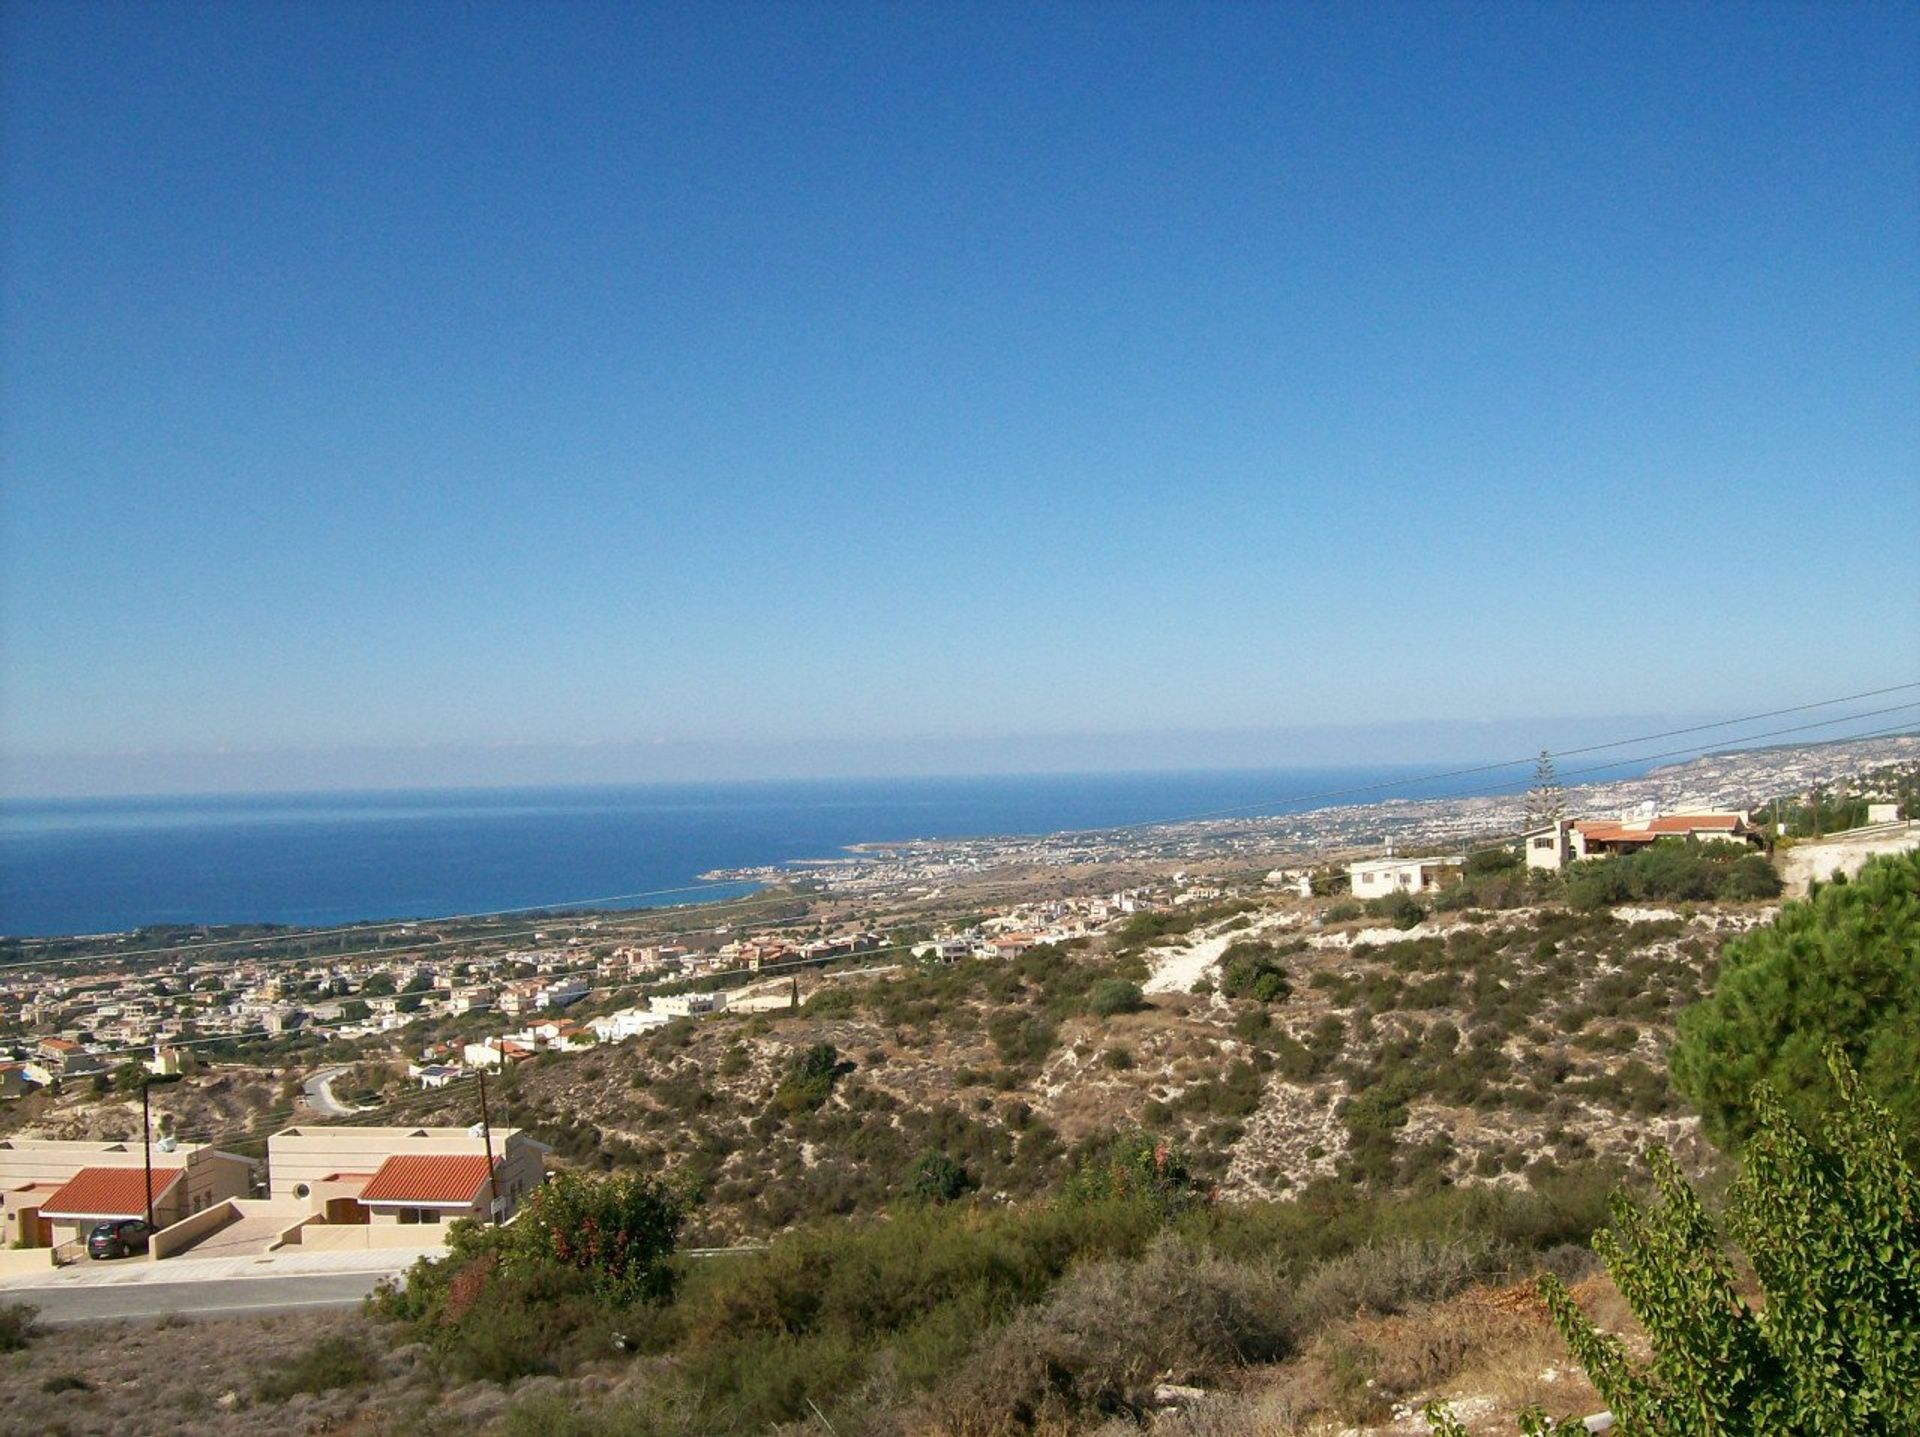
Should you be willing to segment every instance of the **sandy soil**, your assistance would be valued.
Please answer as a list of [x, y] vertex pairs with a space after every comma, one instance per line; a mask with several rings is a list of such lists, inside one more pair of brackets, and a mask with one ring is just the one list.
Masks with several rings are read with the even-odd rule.
[[1868, 837], [1852, 839], [1841, 837], [1826, 841], [1801, 843], [1786, 851], [1781, 864], [1786, 896], [1798, 897], [1806, 895], [1811, 881], [1828, 881], [1836, 870], [1853, 877], [1870, 858], [1883, 854], [1903, 852], [1920, 846], [1920, 828], [1910, 824], [1905, 831], [1885, 832]]
[[1151, 949], [1147, 955], [1153, 971], [1141, 990], [1148, 994], [1189, 992], [1198, 980], [1210, 974], [1226, 950], [1239, 940], [1261, 935], [1279, 927], [1293, 926], [1293, 915], [1275, 915], [1247, 926], [1217, 933], [1184, 947]]

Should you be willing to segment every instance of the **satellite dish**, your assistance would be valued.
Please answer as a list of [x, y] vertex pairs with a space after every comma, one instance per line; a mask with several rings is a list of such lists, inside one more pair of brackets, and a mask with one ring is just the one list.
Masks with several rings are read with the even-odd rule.
[[177, 1146], [177, 1139], [171, 1134], [160, 1137], [155, 1145], [160, 1152], [171, 1153], [175, 1151]]
[[485, 1136], [485, 1129], [483, 1124], [475, 1122], [467, 1130], [467, 1135], [470, 1139], [479, 1140]]

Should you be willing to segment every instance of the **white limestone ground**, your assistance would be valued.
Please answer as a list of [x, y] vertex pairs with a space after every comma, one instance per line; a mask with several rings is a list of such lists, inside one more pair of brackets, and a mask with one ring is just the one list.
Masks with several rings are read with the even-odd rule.
[[1296, 914], [1277, 914], [1256, 920], [1248, 926], [1218, 931], [1188, 946], [1150, 949], [1147, 955], [1153, 971], [1141, 988], [1145, 994], [1189, 992], [1197, 981], [1211, 974], [1226, 950], [1236, 942], [1257, 936], [1279, 927], [1291, 927], [1299, 921]]

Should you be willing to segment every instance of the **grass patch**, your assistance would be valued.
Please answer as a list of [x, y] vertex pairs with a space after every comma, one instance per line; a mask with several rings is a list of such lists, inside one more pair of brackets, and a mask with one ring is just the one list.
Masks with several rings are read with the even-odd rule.
[[346, 1335], [324, 1338], [307, 1351], [263, 1378], [256, 1389], [258, 1398], [266, 1402], [282, 1402], [297, 1394], [317, 1394], [340, 1389], [371, 1385], [382, 1374], [378, 1357], [364, 1340]]

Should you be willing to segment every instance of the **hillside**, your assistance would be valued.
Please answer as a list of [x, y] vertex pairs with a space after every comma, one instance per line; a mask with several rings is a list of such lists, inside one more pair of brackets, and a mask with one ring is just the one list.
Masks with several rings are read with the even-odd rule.
[[[1363, 919], [1326, 922], [1327, 904], [1295, 899], [1195, 915], [1189, 931], [1154, 942], [1149, 928], [1082, 945], [1038, 948], [1017, 959], [808, 980], [800, 1012], [685, 1020], [610, 1050], [540, 1056], [495, 1086], [502, 1113], [554, 1144], [559, 1161], [603, 1168], [633, 1164], [696, 1184], [704, 1199], [696, 1223], [705, 1240], [765, 1236], [805, 1217], [877, 1210], [899, 1195], [923, 1153], [945, 1152], [989, 1198], [1018, 1198], [1054, 1187], [1077, 1151], [1113, 1132], [1140, 1127], [1179, 1144], [1223, 1198], [1289, 1197], [1320, 1183], [1418, 1190], [1457, 1183], [1519, 1186], [1558, 1167], [1627, 1157], [1650, 1138], [1674, 1146], [1688, 1162], [1702, 1157], [1663, 1072], [1673, 1015], [1710, 983], [1718, 945], [1772, 911], [1755, 905], [1586, 913], [1532, 908], [1453, 915], [1401, 930]], [[790, 1070], [819, 1044], [831, 1045], [834, 1071], [818, 1094], [795, 1100]], [[1279, 973], [1263, 998], [1221, 991], [1223, 966]], [[459, 1117], [444, 1098], [426, 1094], [401, 1108], [403, 1118]], [[1103, 1014], [1098, 993], [1117, 984], [1164, 990], [1171, 974], [1182, 988], [1138, 994]]]

